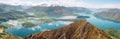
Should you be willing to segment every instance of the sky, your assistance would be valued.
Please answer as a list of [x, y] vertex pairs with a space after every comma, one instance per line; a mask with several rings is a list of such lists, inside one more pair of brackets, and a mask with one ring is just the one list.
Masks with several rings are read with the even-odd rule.
[[10, 4], [15, 5], [35, 5], [33, 6], [38, 5], [40, 5], [45, 3], [46, 4], [50, 5], [54, 4], [55, 5], [59, 5], [69, 7], [81, 7], [94, 8], [120, 8], [120, 0], [0, 0], [0, 3]]

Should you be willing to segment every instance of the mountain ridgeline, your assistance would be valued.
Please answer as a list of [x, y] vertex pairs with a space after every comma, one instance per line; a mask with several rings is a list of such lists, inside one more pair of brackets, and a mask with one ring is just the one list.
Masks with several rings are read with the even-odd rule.
[[39, 33], [35, 34], [25, 37], [25, 39], [113, 39], [111, 37], [102, 30], [99, 29], [95, 27], [91, 24], [85, 21], [86, 20], [82, 20], [77, 22], [76, 22], [69, 25], [63, 28], [58, 29], [56, 30], [46, 31]]
[[91, 13], [91, 10], [88, 9], [83, 7], [71, 7], [57, 6], [51, 6], [53, 5], [47, 7], [43, 6], [35, 6], [28, 9], [26, 9], [26, 11], [31, 13], [35, 13], [35, 15], [44, 16], [52, 16], [50, 17], [55, 16], [70, 16], [74, 14], [72, 13], [89, 13], [87, 14]]

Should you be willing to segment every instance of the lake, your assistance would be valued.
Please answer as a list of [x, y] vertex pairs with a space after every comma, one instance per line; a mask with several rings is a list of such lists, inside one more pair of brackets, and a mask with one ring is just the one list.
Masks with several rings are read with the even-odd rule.
[[[40, 24], [34, 27], [30, 27], [26, 28], [22, 27], [21, 23], [19, 23], [19, 25], [6, 29], [6, 33], [7, 32], [12, 35], [17, 36], [23, 37], [33, 34], [38, 33], [44, 31], [48, 30], [46, 31], [58, 29], [66, 26], [70, 24], [71, 23], [73, 22], [71, 21], [53, 21], [53, 22], [42, 24]], [[95, 17], [91, 14], [79, 14], [81, 15], [88, 16], [91, 18], [86, 18], [87, 21], [99, 28], [104, 30], [109, 28], [120, 29], [120, 23], [116, 23], [111, 21], [105, 20], [100, 19]], [[35, 22], [36, 22], [36, 21], [35, 20]]]

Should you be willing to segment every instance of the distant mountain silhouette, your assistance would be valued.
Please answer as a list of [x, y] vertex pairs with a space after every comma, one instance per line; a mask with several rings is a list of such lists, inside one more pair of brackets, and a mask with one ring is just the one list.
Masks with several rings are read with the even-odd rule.
[[48, 16], [70, 16], [74, 14], [72, 13], [86, 13], [90, 14], [91, 12], [92, 11], [88, 9], [83, 7], [71, 7], [57, 6], [45, 6], [47, 7], [43, 6], [34, 6], [30, 8], [25, 10], [25, 11], [29, 12], [34, 13], [39, 16], [41, 15]]
[[120, 22], [120, 9], [115, 8], [113, 9], [109, 9], [99, 12], [95, 13], [94, 15], [99, 18], [106, 19], [116, 22]]

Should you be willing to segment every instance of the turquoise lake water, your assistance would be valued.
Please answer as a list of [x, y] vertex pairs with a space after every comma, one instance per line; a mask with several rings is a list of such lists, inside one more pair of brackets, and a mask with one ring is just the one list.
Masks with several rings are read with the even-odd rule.
[[[38, 26], [26, 28], [22, 27], [21, 22], [20, 25], [16, 26], [6, 29], [6, 33], [7, 32], [10, 34], [17, 36], [24, 37], [32, 34], [37, 33], [48, 30], [49, 32], [49, 30], [53, 30], [64, 27], [69, 24], [73, 22], [70, 21], [54, 21], [54, 22], [42, 24], [39, 24]], [[105, 29], [112, 28], [116, 29], [120, 29], [120, 23], [116, 23], [111, 21], [105, 20], [100, 19], [95, 17], [92, 15], [86, 15], [91, 17], [90, 18], [86, 18], [87, 21], [99, 28], [104, 30]], [[85, 15], [87, 14], [83, 14], [81, 15]]]
[[[68, 21], [63, 21], [65, 22], [61, 21], [56, 21], [54, 22], [42, 24], [37, 25], [39, 26], [24, 28], [26, 27], [22, 27], [21, 25], [16, 26], [6, 29], [6, 33], [7, 32], [10, 34], [17, 36], [23, 37], [33, 34], [44, 31], [49, 30], [47, 31], [52, 30], [53, 30], [64, 27], [64, 26], [69, 25], [65, 23], [72, 23]], [[62, 24], [62, 22], [63, 22], [63, 23]]]
[[93, 16], [90, 17], [92, 18], [88, 18], [87, 21], [99, 28], [104, 30], [110, 28], [116, 29], [120, 29], [120, 23], [116, 23], [112, 21], [104, 20], [97, 18]]

